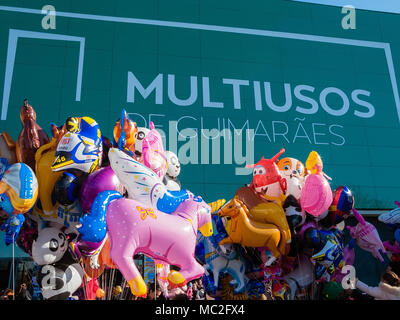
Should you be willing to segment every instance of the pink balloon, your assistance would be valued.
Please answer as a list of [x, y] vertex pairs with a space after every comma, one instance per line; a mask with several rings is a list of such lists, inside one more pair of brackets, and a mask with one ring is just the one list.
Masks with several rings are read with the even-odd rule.
[[198, 198], [191, 198], [182, 203], [173, 214], [167, 214], [146, 206], [134, 200], [122, 198], [112, 201], [108, 206], [106, 219], [108, 232], [111, 244], [110, 256], [127, 281], [135, 280], [140, 274], [132, 258], [137, 252], [143, 253], [154, 259], [180, 268], [180, 273], [187, 282], [200, 277], [204, 272], [204, 268], [196, 261], [194, 254], [198, 228], [206, 236], [212, 235], [211, 209], [204, 201]]
[[327, 210], [331, 204], [333, 199], [332, 191], [328, 182], [322, 174], [311, 174], [306, 178], [304, 186], [301, 192], [301, 196], [300, 201], [302, 209], [306, 211], [310, 214], [317, 217]]

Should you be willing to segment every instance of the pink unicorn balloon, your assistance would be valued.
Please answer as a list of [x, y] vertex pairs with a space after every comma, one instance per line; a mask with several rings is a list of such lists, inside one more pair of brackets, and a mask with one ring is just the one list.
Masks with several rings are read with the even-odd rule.
[[373, 256], [378, 259], [382, 262], [385, 262], [381, 254], [382, 253], [387, 253], [384, 246], [375, 227], [371, 224], [365, 221], [363, 217], [359, 213], [356, 209], [352, 209], [353, 213], [355, 217], [359, 223], [355, 227], [351, 227], [347, 226], [350, 231], [350, 235], [357, 240], [357, 244], [363, 249], [372, 253]]
[[159, 260], [171, 265], [179, 266], [180, 271], [171, 271], [168, 275], [168, 280], [172, 286], [183, 286], [189, 281], [201, 277], [205, 269], [198, 263], [194, 257], [197, 233], [197, 229], [205, 236], [210, 236], [213, 232], [210, 207], [201, 199], [192, 197], [180, 204], [176, 211], [170, 215], [148, 207], [144, 207], [141, 203], [130, 199], [120, 198], [110, 202], [107, 209], [106, 223], [111, 244], [110, 256], [127, 281], [133, 294], [137, 296], [144, 296], [147, 292], [146, 285], [132, 258], [138, 251], [156, 260]]
[[147, 135], [143, 140], [142, 145], [142, 160], [144, 165], [151, 169], [162, 179], [165, 175], [167, 171], [167, 159], [165, 151], [163, 146], [161, 134], [156, 130], [153, 122], [150, 122], [150, 129], [151, 129]]

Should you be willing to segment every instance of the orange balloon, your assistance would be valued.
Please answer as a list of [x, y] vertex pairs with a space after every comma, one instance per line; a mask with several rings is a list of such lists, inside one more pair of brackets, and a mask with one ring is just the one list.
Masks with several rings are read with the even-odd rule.
[[113, 269], [117, 269], [117, 267], [114, 263], [110, 256], [110, 249], [111, 247], [110, 240], [111, 239], [107, 238], [105, 243], [99, 255], [99, 262], [101, 266], [102, 264], [109, 268]]
[[105, 268], [105, 265], [101, 263], [99, 263], [100, 265], [99, 269], [95, 269], [90, 267], [90, 257], [87, 257], [83, 258], [83, 265], [85, 273], [91, 278], [98, 278], [103, 272]]
[[[138, 130], [137, 124], [131, 120], [126, 118], [125, 117], [124, 124], [124, 131], [126, 136], [125, 137], [126, 143], [124, 147], [128, 149], [135, 149], [131, 147], [133, 147], [136, 141]], [[117, 120], [117, 121], [114, 127], [113, 132], [115, 143], [116, 141], [117, 143], [120, 138], [122, 131], [120, 120]]]

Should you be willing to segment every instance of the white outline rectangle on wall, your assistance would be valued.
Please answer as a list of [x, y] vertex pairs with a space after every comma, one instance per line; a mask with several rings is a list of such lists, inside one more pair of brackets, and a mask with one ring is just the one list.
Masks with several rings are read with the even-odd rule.
[[[231, 33], [290, 39], [317, 42], [338, 44], [362, 47], [384, 49], [391, 83], [400, 126], [400, 99], [396, 79], [391, 50], [390, 43], [341, 38], [303, 34], [284, 32], [265, 30], [245, 28], [211, 25], [160, 20], [119, 17], [79, 13], [65, 12], [61, 12], [57, 11], [57, 17], [63, 17], [88, 20], [124, 23], [147, 25], [160, 26], [176, 28]], [[16, 12], [43, 15], [42, 11], [38, 9], [34, 9], [8, 6], [0, 6], [0, 11]]]

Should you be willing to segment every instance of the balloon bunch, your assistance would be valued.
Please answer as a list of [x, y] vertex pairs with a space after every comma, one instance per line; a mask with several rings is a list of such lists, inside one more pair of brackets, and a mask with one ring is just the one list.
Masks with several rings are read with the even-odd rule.
[[[360, 248], [372, 253], [374, 257], [383, 261], [382, 255], [386, 251], [374, 226], [364, 220], [354, 208], [354, 198], [351, 191], [345, 186], [341, 186], [332, 191], [328, 180], [332, 179], [323, 172], [323, 162], [319, 154], [314, 151], [310, 152], [305, 165], [297, 159], [288, 157], [277, 159], [286, 151], [283, 149], [270, 159], [262, 158], [258, 163], [246, 166], [253, 169], [253, 178], [251, 183], [237, 189], [233, 198], [224, 205], [217, 213], [222, 222], [214, 219], [214, 230], [219, 225], [224, 225], [208, 239], [202, 240], [204, 249], [200, 255], [204, 256], [207, 269], [214, 276], [206, 275], [204, 279], [210, 294], [223, 289], [218, 286], [218, 274], [223, 270], [233, 279], [230, 283], [234, 292], [243, 292], [243, 280], [248, 293], [255, 286], [254, 281], [265, 284], [264, 294], [270, 293], [274, 299], [294, 299], [316, 283], [327, 282], [340, 282], [345, 274], [341, 273], [343, 266], [354, 264], [354, 247], [357, 243]], [[237, 272], [234, 267], [222, 269], [218, 261], [222, 260], [220, 251], [227, 245], [234, 246], [229, 250], [237, 252], [236, 259], [243, 262], [243, 271]], [[353, 214], [358, 223], [355, 227], [348, 227], [353, 241], [344, 246], [344, 231], [337, 226]], [[230, 261], [224, 265], [229, 266]]]
[[[246, 166], [254, 170], [251, 183], [237, 189], [233, 198], [227, 202], [222, 199], [209, 204], [188, 190], [182, 188], [178, 178], [181, 168], [177, 154], [164, 148], [162, 138], [152, 121], [149, 128], [138, 127], [124, 109], [114, 126], [112, 140], [102, 135], [98, 122], [89, 117], [70, 117], [61, 125], [51, 124], [52, 139], [36, 124], [36, 114], [32, 106], [25, 100], [20, 112], [23, 128], [16, 144], [5, 131], [0, 136], [0, 230], [5, 231], [5, 245], [16, 244], [31, 256], [37, 267], [36, 279], [44, 299], [103, 299], [123, 296], [125, 286], [135, 295], [143, 297], [147, 295], [147, 285], [133, 257], [144, 255], [153, 260], [158, 281], [165, 297], [195, 279], [202, 278], [207, 293], [223, 299], [259, 299], [271, 296], [276, 299], [293, 299], [315, 282], [338, 281], [343, 277], [340, 269], [354, 261], [354, 248], [356, 244], [381, 261], [386, 250], [400, 255], [399, 209], [379, 218], [394, 226], [396, 239], [395, 244], [382, 243], [375, 228], [354, 209], [354, 196], [345, 185], [332, 191], [319, 154], [312, 150], [305, 164], [291, 157], [280, 158], [284, 149], [270, 159], [262, 158], [258, 163]], [[337, 225], [353, 215], [359, 223], [354, 227], [348, 227], [354, 240], [344, 247], [344, 233]], [[112, 280], [117, 269], [122, 275], [126, 285], [117, 286], [111, 281], [107, 285], [103, 280], [110, 271]]]
[[66, 300], [78, 296], [82, 299], [99, 299], [115, 293], [115, 286], [103, 287], [104, 282], [98, 280], [106, 270], [120, 270], [133, 295], [146, 297], [147, 287], [132, 257], [143, 254], [154, 260], [157, 267], [158, 279], [166, 296], [171, 289], [184, 286], [190, 281], [201, 277], [204, 273], [204, 268], [194, 257], [198, 230], [205, 236], [212, 235], [211, 207], [200, 197], [181, 187], [178, 177], [180, 170], [179, 158], [172, 152], [164, 149], [162, 138], [151, 121], [149, 128], [138, 128], [123, 109], [114, 127], [112, 142], [101, 133], [98, 123], [90, 117], [70, 117], [60, 126], [51, 123], [52, 139], [36, 124], [36, 113], [25, 99], [20, 115], [24, 126], [16, 144], [6, 132], [1, 135], [0, 185], [2, 222], [0, 230], [5, 231], [5, 241], [7, 245], [14, 243], [30, 255], [37, 266], [36, 278], [44, 299]]

